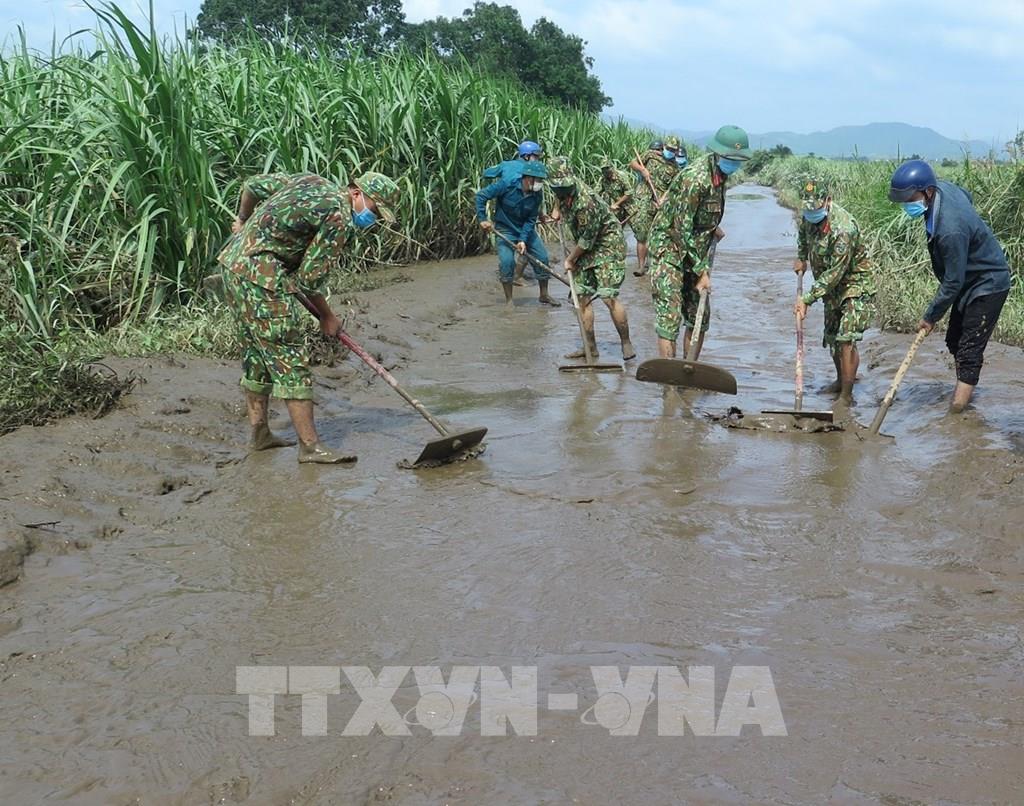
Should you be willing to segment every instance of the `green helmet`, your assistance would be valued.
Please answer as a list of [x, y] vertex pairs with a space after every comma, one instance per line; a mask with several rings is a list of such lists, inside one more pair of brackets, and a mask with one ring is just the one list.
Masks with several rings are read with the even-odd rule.
[[567, 158], [563, 156], [553, 157], [549, 162], [551, 169], [549, 175], [549, 184], [552, 189], [563, 188], [574, 188], [577, 182]]
[[543, 179], [549, 175], [546, 167], [543, 163], [536, 161], [524, 161], [524, 164], [519, 168], [521, 176]]
[[664, 145], [661, 140], [651, 140], [649, 147], [651, 151], [661, 151]]
[[668, 149], [674, 149], [679, 150], [681, 147], [681, 142], [679, 136], [671, 135], [666, 138], [664, 143], [664, 147]]
[[399, 189], [397, 184], [390, 178], [383, 174], [375, 172], [365, 172], [353, 182], [361, 191], [373, 201], [383, 219], [389, 223], [393, 223], [397, 220], [393, 209], [397, 204], [399, 197]]
[[732, 125], [728, 125], [720, 127], [712, 139], [708, 141], [708, 148], [717, 155], [739, 161], [749, 160], [752, 156], [752, 152], [749, 146], [749, 139], [747, 134], [742, 128]]
[[819, 176], [807, 177], [800, 187], [800, 200], [803, 209], [813, 210], [822, 207], [826, 199], [831, 196], [831, 188], [827, 179]]

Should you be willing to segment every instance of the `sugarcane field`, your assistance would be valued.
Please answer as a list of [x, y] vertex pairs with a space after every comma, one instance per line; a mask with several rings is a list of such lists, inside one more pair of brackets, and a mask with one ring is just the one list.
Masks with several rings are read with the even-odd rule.
[[143, 5], [41, 3], [0, 9], [0, 699], [0, 804], [1019, 804], [1024, 802], [1024, 112], [1024, 18], [1013, 4], [781, 2], [740, 8], [720, 0], [617, 5], [580, 0], [564, 5], [401, 1], [153, 0]]

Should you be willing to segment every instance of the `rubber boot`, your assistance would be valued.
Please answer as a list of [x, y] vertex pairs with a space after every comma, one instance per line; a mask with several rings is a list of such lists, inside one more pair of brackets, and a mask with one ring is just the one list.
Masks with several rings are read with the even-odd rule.
[[540, 292], [539, 297], [539, 302], [553, 307], [561, 307], [561, 303], [558, 302], [548, 294], [548, 280], [539, 280], [539, 287]]
[[253, 427], [250, 442], [250, 449], [254, 451], [259, 451], [295, 445], [295, 441], [284, 438], [276, 435], [271, 432], [267, 423], [263, 422]]

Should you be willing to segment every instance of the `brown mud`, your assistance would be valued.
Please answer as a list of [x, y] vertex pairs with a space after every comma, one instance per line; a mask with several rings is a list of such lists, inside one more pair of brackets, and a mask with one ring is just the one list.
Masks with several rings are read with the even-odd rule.
[[[299, 467], [292, 448], [250, 456], [234, 364], [180, 357], [120, 363], [147, 379], [111, 415], [19, 430], [0, 439], [0, 581], [22, 577], [0, 589], [0, 802], [149, 803], [1020, 803], [1024, 730], [1024, 424], [1022, 351], [993, 344], [974, 409], [956, 417], [945, 414], [953, 374], [938, 333], [925, 342], [884, 425], [895, 440], [863, 443], [850, 433], [772, 433], [724, 429], [701, 415], [792, 406], [793, 233], [789, 215], [762, 189], [744, 188], [727, 215], [714, 278], [712, 328], [703, 358], [737, 374], [738, 398], [664, 390], [623, 375], [559, 373], [561, 356], [579, 345], [573, 312], [538, 307], [535, 285], [517, 291], [517, 307], [504, 310], [491, 257], [414, 267], [415, 280], [359, 295], [354, 332], [427, 406], [457, 427], [489, 426], [487, 453], [474, 460], [416, 473], [396, 468], [435, 436], [429, 426], [355, 359], [318, 371], [318, 419], [325, 442], [361, 457], [353, 468]], [[408, 736], [341, 735], [360, 698], [347, 683], [331, 701], [326, 736], [301, 736], [298, 697], [278, 696], [276, 737], [248, 736], [248, 698], [235, 693], [236, 666], [403, 666], [537, 666], [539, 702], [537, 736], [482, 737], [478, 704], [459, 737], [436, 737], [415, 726]], [[770, 666], [789, 736], [767, 737], [747, 726], [739, 737], [657, 736], [654, 701], [637, 736], [615, 736], [578, 718], [596, 699], [590, 666], [714, 666], [719, 704], [733, 666]], [[868, 423], [912, 337], [869, 332], [853, 415]], [[628, 274], [624, 295], [640, 360], [655, 355], [648, 284]], [[832, 406], [813, 390], [832, 381], [832, 363], [817, 344], [822, 309], [814, 305], [808, 323], [807, 409]], [[619, 348], [606, 310], [597, 307], [598, 342], [607, 361]], [[577, 693], [579, 712], [546, 709], [548, 693]], [[402, 714], [417, 702], [411, 673], [394, 699]], [[273, 427], [290, 435], [282, 406]]]

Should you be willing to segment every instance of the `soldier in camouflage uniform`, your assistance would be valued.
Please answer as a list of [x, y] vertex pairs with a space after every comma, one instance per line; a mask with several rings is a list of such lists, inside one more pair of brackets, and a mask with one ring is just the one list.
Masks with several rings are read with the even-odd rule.
[[[573, 173], [566, 157], [554, 157], [549, 164], [549, 184], [558, 201], [555, 216], [560, 223], [564, 221], [575, 244], [565, 259], [565, 269], [573, 274], [579, 296], [581, 317], [592, 354], [595, 358], [598, 354], [594, 332], [594, 315], [592, 302], [595, 297], [602, 299], [607, 307], [620, 338], [623, 360], [634, 359], [636, 354], [630, 339], [626, 309], [618, 299], [619, 291], [625, 275], [626, 246], [621, 227], [607, 204], [592, 190], [584, 185]], [[585, 358], [585, 351], [580, 350], [565, 357], [570, 358]]]
[[298, 458], [299, 463], [337, 464], [354, 462], [356, 457], [340, 455], [321, 444], [314, 424], [312, 377], [300, 319], [306, 315], [294, 295], [301, 290], [319, 311], [321, 331], [332, 338], [340, 331], [340, 322], [328, 305], [323, 294], [328, 277], [357, 230], [372, 227], [380, 217], [391, 223], [399, 188], [383, 174], [367, 172], [346, 188], [314, 174], [273, 174], [256, 176], [244, 184], [237, 217], [232, 226], [233, 236], [219, 255], [226, 297], [236, 320], [243, 356], [241, 385], [245, 390], [249, 420], [252, 427], [251, 449], [261, 450], [294, 444], [272, 434], [267, 423], [270, 394], [285, 400], [300, 443]]
[[626, 221], [630, 216], [632, 208], [632, 202], [635, 184], [627, 172], [615, 168], [613, 162], [606, 157], [602, 162], [602, 177], [598, 189], [600, 197], [607, 203], [621, 225], [625, 225]]
[[798, 255], [793, 269], [801, 275], [810, 264], [814, 280], [812, 288], [796, 300], [795, 313], [801, 319], [805, 316], [807, 307], [818, 300], [825, 300], [823, 345], [831, 351], [837, 374], [837, 380], [824, 391], [839, 393], [841, 402], [850, 405], [859, 365], [858, 343], [871, 323], [875, 290], [872, 264], [856, 223], [850, 214], [832, 200], [827, 183], [816, 178], [803, 183], [801, 190], [801, 216], [798, 233]]
[[[692, 336], [701, 289], [711, 287], [709, 253], [712, 243], [725, 236], [720, 227], [725, 207], [726, 178], [751, 156], [747, 134], [736, 126], [723, 126], [707, 144], [712, 153], [684, 168], [671, 183], [664, 203], [655, 216], [651, 231], [651, 279], [659, 357], [671, 358], [676, 356], [676, 342], [682, 325], [686, 325], [683, 352], [687, 354]], [[710, 317], [710, 304], [701, 327], [696, 353], [699, 358]]]
[[652, 222], [664, 199], [669, 186], [679, 170], [676, 160], [681, 149], [681, 143], [678, 137], [670, 135], [656, 152], [653, 148], [630, 163], [630, 168], [640, 176], [635, 188], [631, 226], [637, 242], [637, 253], [638, 267], [634, 275], [640, 277], [647, 273], [648, 244]]

